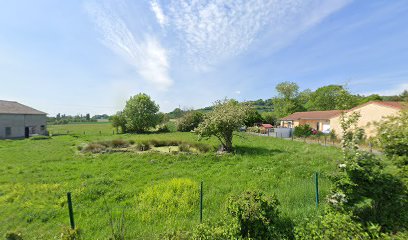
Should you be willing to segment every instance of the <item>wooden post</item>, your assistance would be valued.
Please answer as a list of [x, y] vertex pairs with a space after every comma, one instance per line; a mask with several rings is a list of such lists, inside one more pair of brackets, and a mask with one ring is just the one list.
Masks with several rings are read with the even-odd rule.
[[316, 197], [315, 195], [316, 199], [316, 208], [318, 208], [319, 200], [319, 188], [318, 184], [319, 186], [318, 178], [318, 174], [316, 171], [315, 176], [315, 193]]
[[68, 192], [67, 195], [68, 204], [69, 214], [71, 229], [75, 229], [75, 225], [74, 218], [73, 209], [72, 205], [71, 192]]
[[326, 141], [327, 141], [327, 137], [325, 135], [324, 140], [324, 145], [327, 146]]
[[201, 181], [200, 188], [200, 223], [202, 223], [203, 213], [203, 181]]

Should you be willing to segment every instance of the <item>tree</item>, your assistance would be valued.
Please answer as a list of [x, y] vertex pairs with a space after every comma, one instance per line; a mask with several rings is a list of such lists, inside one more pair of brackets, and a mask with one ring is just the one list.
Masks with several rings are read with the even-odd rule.
[[149, 95], [143, 93], [139, 93], [129, 99], [126, 103], [125, 109], [124, 109], [123, 113], [126, 120], [126, 127], [128, 131], [141, 133], [152, 127], [154, 127], [161, 121], [159, 113], [158, 115], [159, 107], [154, 101], [152, 101]]
[[377, 128], [378, 136], [377, 134], [378, 141], [384, 152], [386, 156], [390, 159], [400, 168], [400, 172], [406, 183], [408, 183], [408, 109], [402, 109], [397, 116], [391, 116], [387, 118], [383, 121], [378, 124]]
[[178, 131], [187, 132], [189, 132], [195, 129], [203, 120], [204, 114], [200, 112], [196, 111], [191, 111], [187, 113], [178, 121], [177, 128]]
[[277, 118], [275, 114], [276, 113], [270, 112], [262, 112], [262, 114], [261, 115], [264, 123], [270, 123], [268, 124], [276, 125], [277, 123]]
[[123, 113], [119, 111], [116, 115], [114, 115], [111, 117], [112, 125], [115, 129], [116, 127], [116, 131], [117, 133], [120, 126], [122, 133], [126, 133], [127, 130], [126, 125], [126, 121], [125, 117]]
[[208, 137], [215, 136], [221, 143], [224, 151], [231, 152], [232, 150], [232, 146], [233, 132], [239, 129], [244, 123], [247, 113], [250, 109], [250, 107], [246, 105], [238, 103], [237, 101], [226, 99], [222, 101], [218, 101], [214, 104], [213, 111], [206, 114], [202, 123], [197, 127], [196, 132], [200, 138], [204, 137]]
[[343, 110], [352, 108], [358, 104], [357, 97], [349, 93], [343, 86], [339, 85], [330, 85], [321, 87], [311, 94], [309, 101], [306, 103], [305, 107], [309, 110], [319, 111], [330, 110]]
[[89, 113], [87, 113], [86, 116], [86, 120], [89, 121], [90, 121], [91, 118]]
[[262, 122], [262, 118], [258, 111], [256, 109], [252, 108], [250, 109], [249, 109], [246, 115], [244, 122], [245, 126], [250, 127], [250, 126], [254, 126], [254, 124]]
[[298, 93], [299, 87], [296, 83], [292, 82], [282, 82], [282, 83], [277, 84], [276, 89], [278, 93], [278, 97], [273, 98], [272, 103], [273, 101], [274, 111], [275, 113], [278, 118], [286, 116], [295, 112], [303, 110], [302, 106], [299, 104], [298, 99], [299, 91]]

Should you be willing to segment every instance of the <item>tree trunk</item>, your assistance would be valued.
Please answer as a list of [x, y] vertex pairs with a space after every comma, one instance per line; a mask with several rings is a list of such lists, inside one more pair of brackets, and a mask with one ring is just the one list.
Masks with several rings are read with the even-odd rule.
[[225, 141], [224, 150], [227, 152], [232, 152], [233, 148], [232, 147], [232, 139], [233, 135], [232, 132], [227, 132], [229, 133], [226, 133], [224, 137], [225, 137]]

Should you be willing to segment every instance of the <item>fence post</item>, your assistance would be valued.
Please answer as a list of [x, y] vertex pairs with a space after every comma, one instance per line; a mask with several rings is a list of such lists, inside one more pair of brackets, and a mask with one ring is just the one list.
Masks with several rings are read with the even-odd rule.
[[319, 185], [318, 176], [318, 172], [315, 172], [315, 192], [316, 204], [316, 208], [318, 208], [319, 200]]
[[200, 223], [202, 223], [203, 213], [203, 181], [201, 181], [200, 188]]
[[327, 146], [326, 141], [327, 143], [327, 137], [325, 135], [324, 140], [324, 145]]
[[372, 147], [372, 143], [370, 141], [369, 143], [370, 153], [374, 152], [373, 151]]
[[74, 220], [73, 210], [71, 196], [71, 192], [67, 192], [67, 196], [68, 204], [69, 214], [71, 229], [75, 229], [75, 225]]
[[100, 136], [101, 135], [101, 131], [99, 131]]

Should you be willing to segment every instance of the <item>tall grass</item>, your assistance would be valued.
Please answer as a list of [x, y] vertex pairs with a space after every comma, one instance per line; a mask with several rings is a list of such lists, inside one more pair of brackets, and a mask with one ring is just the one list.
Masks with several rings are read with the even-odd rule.
[[[66, 192], [72, 192], [76, 224], [82, 231], [84, 239], [107, 239], [112, 235], [109, 225], [109, 217], [104, 210], [104, 200], [119, 214], [125, 207], [126, 211], [126, 236], [131, 239], [156, 239], [164, 233], [176, 230], [187, 230], [199, 224], [198, 192], [200, 180], [204, 180], [204, 221], [217, 221], [222, 218], [225, 203], [227, 198], [248, 189], [258, 189], [268, 194], [275, 193], [280, 201], [283, 214], [301, 222], [304, 217], [312, 217], [317, 211], [314, 201], [314, 172], [319, 172], [321, 176], [320, 187], [322, 199], [329, 188], [330, 182], [327, 176], [334, 172], [341, 153], [337, 148], [271, 138], [248, 136], [241, 138], [234, 138], [235, 154], [216, 154], [214, 150], [201, 154], [167, 154], [152, 152], [143, 154], [130, 152], [114, 152], [107, 154], [78, 154], [77, 147], [91, 143], [116, 140], [119, 136], [101, 135], [96, 130], [93, 135], [57, 136], [45, 141], [18, 140], [14, 141], [0, 141], [0, 233], [11, 231], [21, 232], [26, 239], [51, 239], [60, 237], [62, 226], [69, 226], [69, 221], [66, 200]], [[145, 221], [141, 212], [141, 199], [150, 191], [157, 191], [150, 199], [156, 199], [173, 188], [168, 185], [172, 179], [187, 179], [191, 180], [188, 200], [192, 202], [185, 214], [181, 215], [176, 209], [163, 214], [159, 208], [149, 213], [151, 220]], [[199, 142], [193, 133], [170, 133], [136, 135], [126, 134], [119, 137], [124, 141], [138, 143], [154, 141], [184, 142], [205, 146], [216, 149], [219, 144], [215, 138]], [[71, 126], [71, 131], [81, 131], [88, 125]], [[145, 201], [145, 206], [149, 205], [149, 201]], [[99, 124], [105, 126], [109, 129], [109, 125]]]

